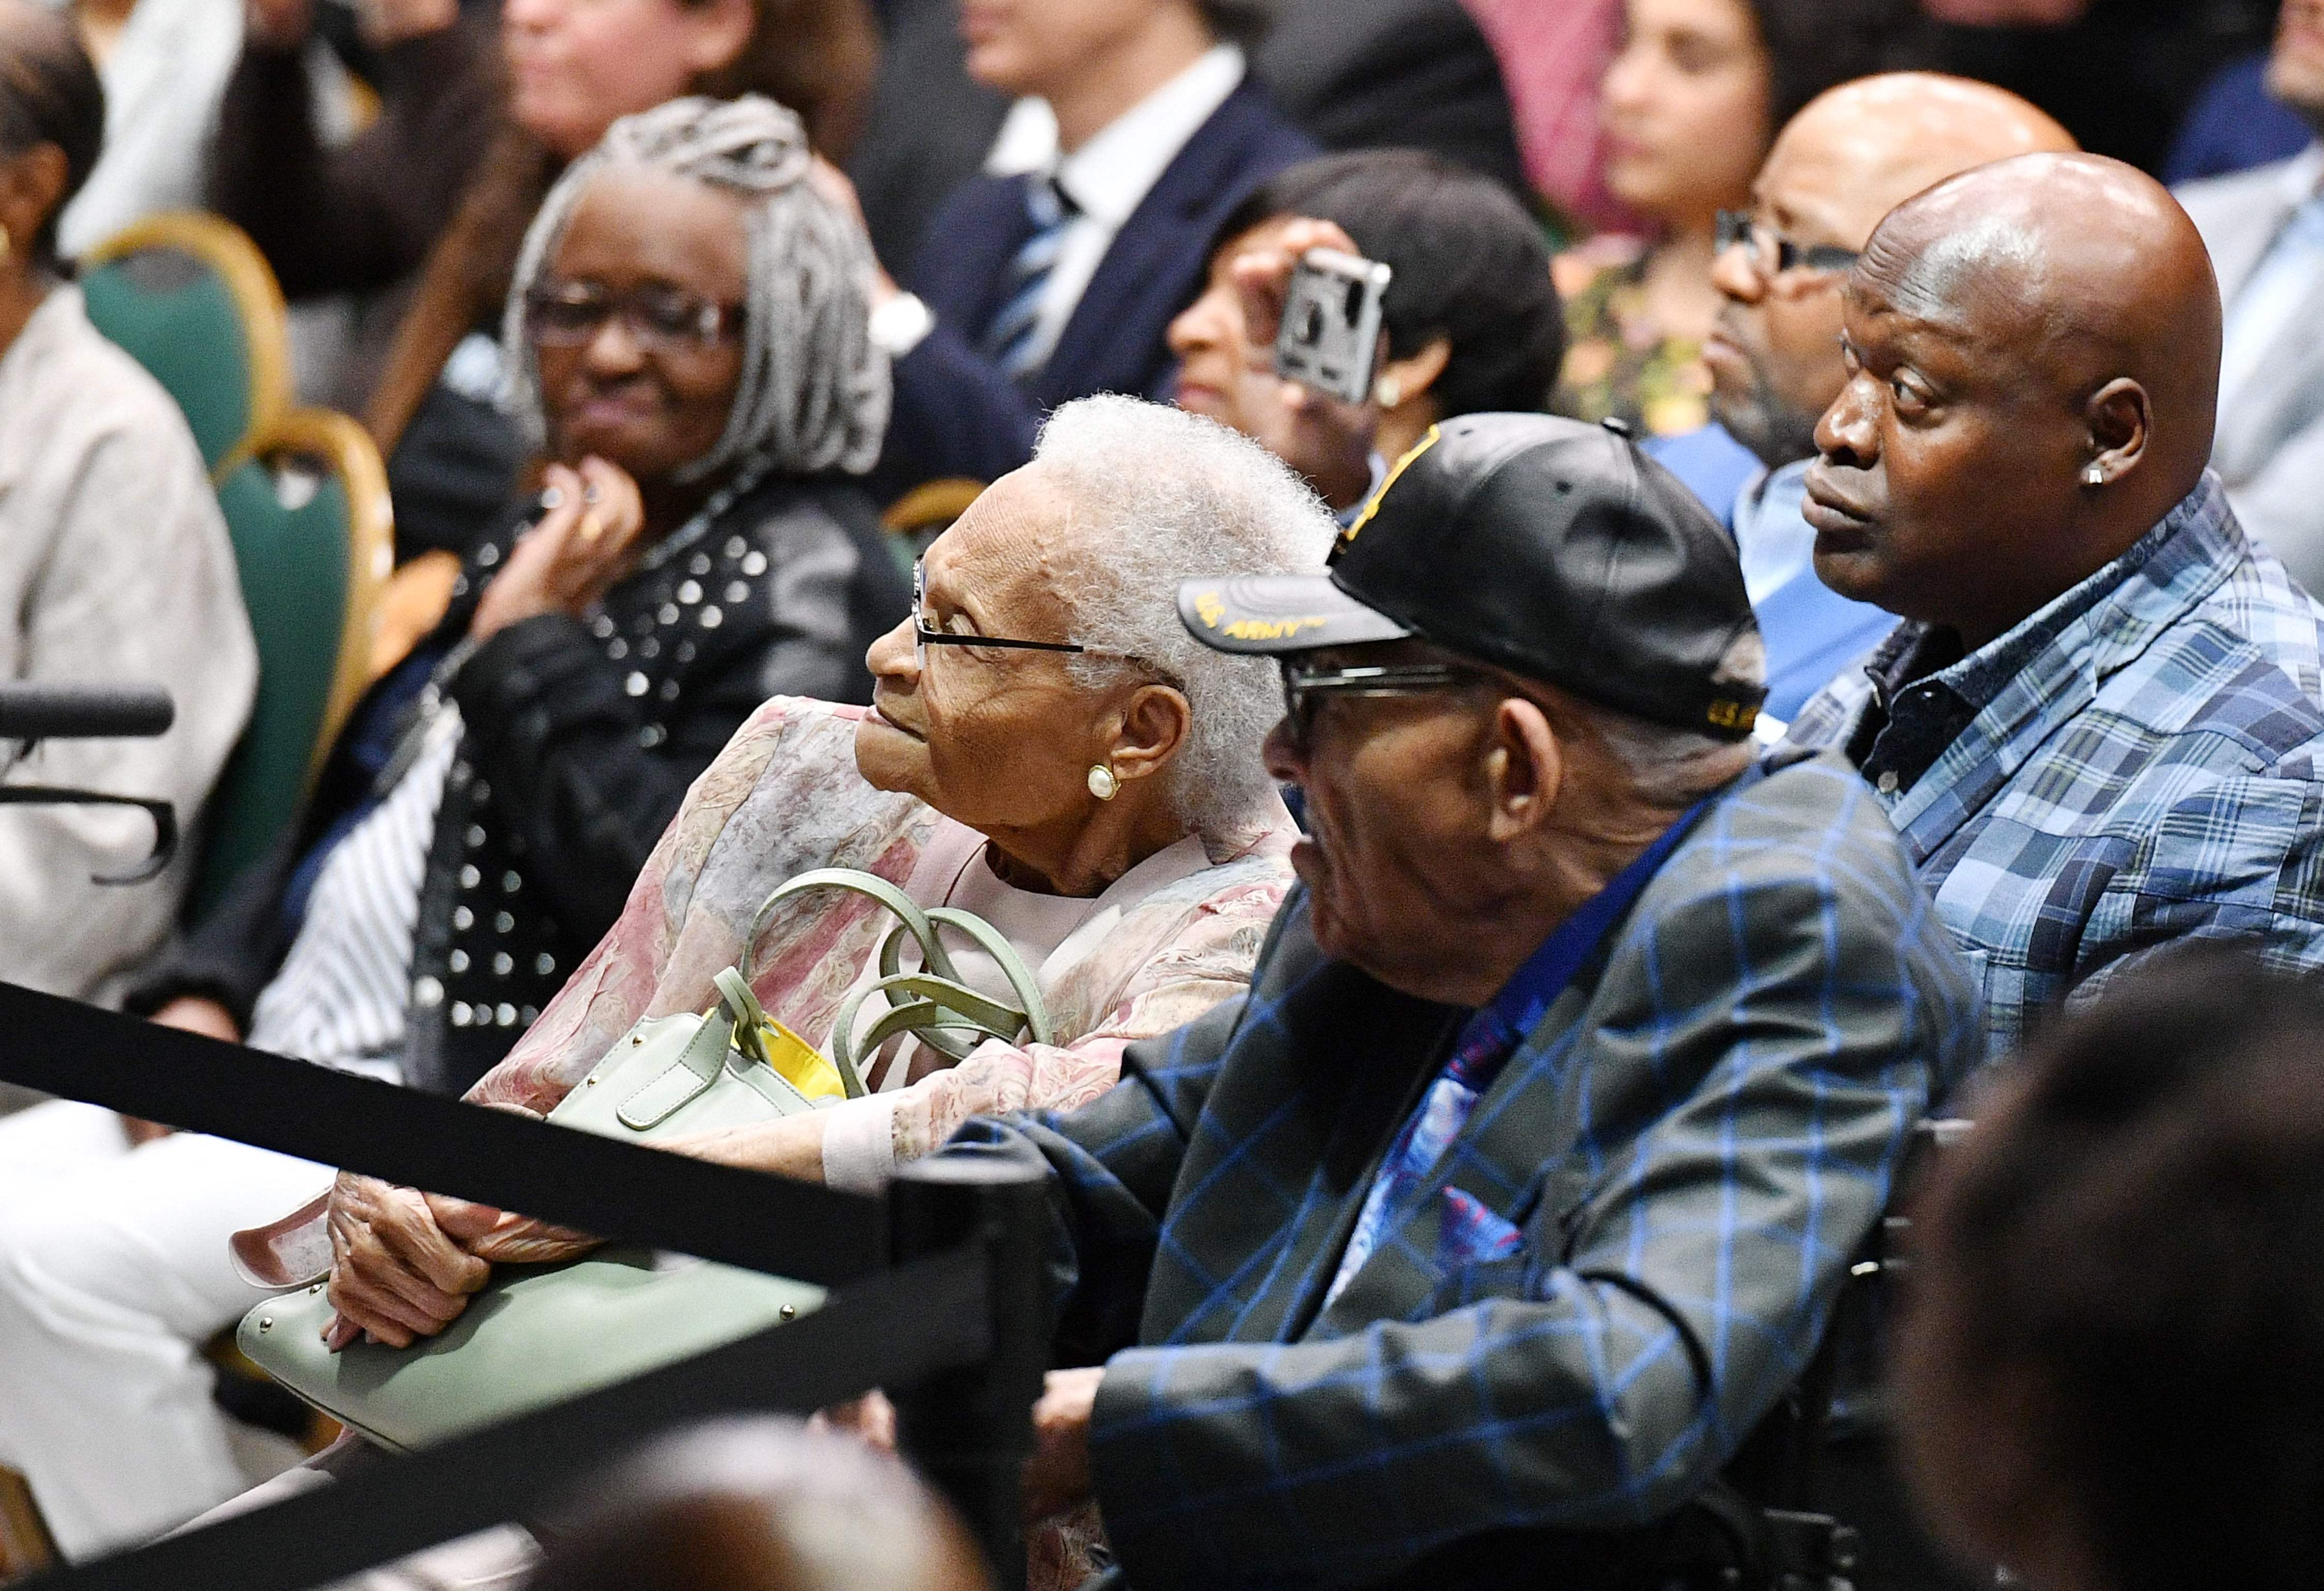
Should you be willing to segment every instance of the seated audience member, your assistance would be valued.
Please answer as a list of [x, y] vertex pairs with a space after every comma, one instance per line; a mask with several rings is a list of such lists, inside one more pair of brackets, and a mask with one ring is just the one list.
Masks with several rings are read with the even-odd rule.
[[2184, 937], [2252, 936], [2280, 966], [2324, 963], [2324, 899], [2319, 898], [2319, 609], [2242, 529], [2216, 476], [2208, 473], [2219, 346], [2219, 302], [2200, 235], [2165, 190], [2134, 170], [2098, 156], [2022, 155], [1946, 181], [1892, 212], [1853, 269], [1842, 300], [1849, 380], [1820, 424], [1806, 483], [1817, 576], [1837, 592], [1908, 619], [1867, 663], [1810, 703], [1790, 731], [1801, 744], [1840, 748], [1880, 796], [1953, 934], [1980, 967], [1993, 1052], [2014, 1049], [2036, 1015], [2076, 989], [2120, 977], [2159, 946]]
[[[1563, 351], [1563, 326], [1538, 227], [1500, 186], [1419, 152], [1382, 151], [1331, 156], [1294, 168], [1259, 188], [1220, 228], [1204, 293], [1170, 325], [1169, 346], [1179, 361], [1175, 400], [1256, 438], [1300, 472], [1343, 519], [1352, 515], [1385, 475], [1385, 461], [1401, 457], [1438, 421], [1470, 412], [1542, 409]], [[1383, 301], [1383, 357], [1370, 402], [1352, 413], [1272, 373], [1272, 329], [1280, 315], [1262, 317], [1268, 336], [1254, 342], [1237, 276], [1279, 277], [1286, 261], [1323, 245], [1385, 262], [1396, 272]]]
[[[498, 1060], [610, 925], [688, 787], [769, 694], [857, 692], [863, 635], [851, 608], [904, 600], [868, 501], [840, 476], [875, 456], [886, 397], [884, 363], [863, 336], [869, 246], [851, 216], [804, 182], [811, 161], [797, 119], [764, 99], [678, 101], [623, 123], [553, 191], [530, 235], [511, 301], [510, 336], [523, 411], [537, 417], [556, 501], [528, 531], [530, 504], [476, 551], [444, 627], [360, 705], [327, 765], [303, 827], [133, 994], [132, 1006], [170, 1023], [430, 1090], [458, 1092]], [[131, 1148], [110, 1113], [59, 1101], [0, 1123], [0, 1160], [21, 1191], [0, 1203], [0, 1459], [25, 1472], [62, 1545], [75, 1555], [173, 1524], [241, 1488], [196, 1346], [254, 1298], [227, 1262], [226, 1239], [327, 1183], [327, 1169], [223, 1140], [176, 1136]]]
[[[991, 922], [1035, 970], [1056, 1028], [1052, 1044], [987, 1042], [957, 1065], [907, 1039], [881, 1050], [863, 1099], [771, 1123], [667, 1142], [677, 1152], [868, 1191], [981, 1112], [1084, 1104], [1114, 1084], [1125, 1044], [1174, 1029], [1243, 990], [1266, 927], [1287, 889], [1293, 828], [1257, 751], [1278, 697], [1267, 668], [1197, 648], [1176, 621], [1170, 592], [1177, 570], [1222, 558], [1247, 577], [1316, 566], [1333, 529], [1309, 492], [1258, 447], [1204, 420], [1129, 399], [1105, 397], [1062, 408], [1047, 425], [1035, 463], [994, 485], [927, 553], [920, 605], [872, 649], [879, 687], [869, 716], [790, 699], [768, 704], [698, 785], [610, 934], [523, 1041], [467, 1097], [538, 1113], [552, 1109], [646, 1012], [706, 1006], [715, 970], [739, 961], [759, 903], [790, 877], [828, 865], [875, 868], [922, 904], [961, 906]], [[327, 1246], [310, 1209], [248, 1241], [290, 1283], [340, 1257], [330, 1283], [342, 1329], [402, 1347], [456, 1319], [494, 1261], [562, 1258], [589, 1245], [523, 1219], [347, 1174], [329, 1200]], [[754, 989], [772, 1016], [822, 1043], [890, 923], [853, 897], [823, 893], [782, 906], [756, 943]], [[970, 980], [1005, 993], [996, 968], [962, 960]]]
[[876, 1457], [847, 1437], [813, 1432], [790, 1421], [759, 1417], [718, 1421], [653, 1442], [602, 1476], [557, 1525], [544, 1562], [524, 1583], [528, 1591], [988, 1591], [991, 1582], [978, 1550], [950, 1509], [899, 1462]]
[[883, 491], [899, 492], [933, 478], [998, 479], [1029, 458], [1043, 414], [1062, 401], [1102, 391], [1167, 398], [1175, 361], [1165, 337], [1170, 319], [1200, 291], [1209, 244], [1222, 222], [1261, 180], [1317, 152], [1250, 77], [1242, 47], [1260, 16], [1250, 0], [1017, 0], [964, 12], [970, 73], [983, 84], [1047, 101], [1056, 124], [1054, 157], [1030, 172], [971, 180], [937, 214], [903, 294], [883, 277], [877, 334], [896, 358], [896, 412], [879, 479]]
[[[177, 703], [175, 725], [159, 739], [51, 741], [28, 756], [11, 753], [12, 780], [168, 800], [194, 835], [206, 801], [242, 730], [254, 694], [257, 660], [227, 532], [198, 449], [176, 405], [144, 370], [93, 328], [58, 256], [58, 216], [97, 161], [106, 111], [101, 84], [68, 18], [31, 0], [0, 0], [0, 595], [9, 620], [0, 627], [0, 677], [41, 682], [165, 685]], [[77, 998], [116, 1001], [124, 979], [167, 939], [195, 857], [191, 843], [159, 880], [110, 888], [92, 878], [130, 872], [153, 845], [152, 819], [131, 808], [14, 805], [0, 809], [0, 979]]]
[[[1257, 7], [1245, 2], [1231, 30], [1251, 45], [1251, 69], [1291, 120], [1329, 150], [1416, 147], [1525, 189], [1524, 163], [1495, 52], [1466, 0], [1265, 0]], [[881, 258], [908, 262], [920, 255], [932, 218], [953, 191], [982, 171], [1006, 176], [1054, 156], [1056, 116], [1038, 101], [1013, 112], [1010, 96], [971, 78], [965, 59], [959, 0], [879, 0], [885, 46], [865, 131], [848, 165]]]
[[[2208, 244], [2227, 306], [2214, 464], [2246, 528], [2274, 552], [2304, 586], [2324, 591], [2324, 145], [2311, 142], [2304, 152], [2252, 171], [2187, 185], [2178, 196]], [[2324, 127], [2324, 0], [2285, 0], [2267, 78], [2270, 91], [2311, 124]]]
[[818, 150], [844, 151], [875, 67], [876, 43], [862, 0], [505, 0], [495, 33], [484, 15], [463, 20], [456, 0], [360, 0], [364, 29], [375, 50], [382, 108], [374, 123], [341, 149], [321, 143], [305, 59], [318, 0], [252, 0], [247, 42], [221, 109], [214, 180], [217, 208], [252, 234], [293, 301], [322, 294], [378, 291], [420, 273], [370, 392], [365, 422], [389, 456], [401, 559], [434, 548], [466, 556], [512, 492], [526, 455], [525, 441], [501, 409], [501, 371], [493, 341], [525, 229], [564, 166], [595, 145], [615, 120], [683, 95], [762, 94], [799, 113]]
[[1910, 1126], [1979, 1053], [1973, 984], [1878, 810], [1837, 758], [1753, 758], [1758, 639], [1731, 548], [1679, 483], [1611, 434], [1553, 417], [1473, 416], [1448, 422], [1345, 536], [1328, 577], [1190, 580], [1178, 589], [1185, 622], [1206, 644], [1278, 656], [1287, 713], [1267, 741], [1270, 769], [1305, 788], [1310, 834], [1292, 853], [1303, 885], [1277, 920], [1248, 998], [1129, 1053], [1123, 1083], [1083, 1110], [972, 1123], [945, 1153], [1015, 1157], [1047, 1173], [1065, 1291], [1056, 1360], [1037, 1424], [1028, 1517], [1093, 1495], [1132, 1586], [1600, 1585], [1647, 1566], [1655, 1522], [1709, 1481], [1810, 1357], [1854, 1246], [1880, 1214]]
[[1848, 270], [1886, 211], [1937, 181], [1987, 162], [2025, 152], [2072, 150], [2072, 140], [2043, 113], [2009, 93], [1959, 79], [1918, 73], [1885, 75], [1842, 86], [1814, 101], [1786, 126], [1753, 187], [1753, 209], [1725, 228], [1711, 277], [1723, 299], [1704, 357], [1713, 377], [1712, 409], [1720, 425], [1765, 466], [1733, 501], [1711, 504], [1728, 515], [1768, 651], [1769, 714], [1786, 722], [1823, 685], [1886, 637], [1896, 621], [1881, 608], [1840, 597], [1816, 578], [1812, 559], [1815, 532], [1800, 515], [1817, 421], [1847, 381], [1840, 346], [1841, 288]]
[[2231, 956], [2203, 954], [2167, 959], [2048, 1034], [1999, 1090], [1978, 1102], [1978, 1128], [1943, 1160], [1918, 1209], [1914, 1261], [1897, 1361], [1901, 1447], [1926, 1511], [1963, 1559], [1987, 1577], [1997, 1563], [2031, 1591], [2180, 1591], [2200, 1586], [2285, 1591], [2314, 1586], [2324, 1550], [2317, 1478], [2324, 1470], [2324, 1293], [2313, 1258], [2324, 1238], [2324, 1006], [2309, 988]]
[[1600, 114], [1606, 134], [1605, 183], [1612, 197], [1654, 228], [1650, 238], [1603, 235], [1559, 256], [1556, 278], [1572, 338], [1555, 408], [1582, 419], [1619, 418], [1645, 435], [1676, 436], [1705, 425], [1711, 381], [1700, 357], [1719, 303], [1709, 280], [1719, 212], [1746, 207], [1751, 182], [1780, 126], [1818, 93], [1840, 82], [1903, 63], [1915, 34], [1913, 0], [1626, 0], [1624, 42], [1601, 86]]

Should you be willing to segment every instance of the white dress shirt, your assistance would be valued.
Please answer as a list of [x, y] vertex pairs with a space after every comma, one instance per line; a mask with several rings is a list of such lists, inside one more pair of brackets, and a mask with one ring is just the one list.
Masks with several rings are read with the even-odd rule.
[[1032, 346], [1034, 368], [1047, 361], [1121, 228], [1184, 148], [1242, 82], [1248, 68], [1240, 48], [1222, 43], [1211, 50], [1069, 154], [1060, 151], [1055, 115], [1045, 100], [1028, 97], [1013, 106], [984, 165], [989, 174], [1041, 173], [1052, 176], [1080, 211], [1065, 231], [1043, 296]]

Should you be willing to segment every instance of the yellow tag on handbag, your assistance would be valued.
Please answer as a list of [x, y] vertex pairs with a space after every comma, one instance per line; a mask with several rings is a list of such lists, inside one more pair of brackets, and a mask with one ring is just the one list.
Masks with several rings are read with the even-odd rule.
[[832, 1062], [786, 1025], [770, 1016], [763, 1016], [759, 1024], [761, 1049], [767, 1063], [810, 1101], [840, 1100], [848, 1097], [844, 1082]]

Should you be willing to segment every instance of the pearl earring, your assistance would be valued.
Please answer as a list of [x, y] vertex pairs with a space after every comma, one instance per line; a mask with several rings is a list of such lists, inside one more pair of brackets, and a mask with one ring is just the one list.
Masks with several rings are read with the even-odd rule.
[[1092, 795], [1101, 801], [1109, 801], [1114, 798], [1119, 789], [1119, 779], [1111, 768], [1102, 763], [1092, 766], [1087, 777], [1087, 786]]
[[1399, 407], [1405, 395], [1400, 379], [1393, 373], [1383, 373], [1377, 382], [1375, 391], [1376, 400], [1382, 409], [1391, 409]]
[[2103, 486], [2106, 483], [2105, 474], [2101, 465], [2092, 462], [2081, 474], [2082, 484], [2092, 487]]

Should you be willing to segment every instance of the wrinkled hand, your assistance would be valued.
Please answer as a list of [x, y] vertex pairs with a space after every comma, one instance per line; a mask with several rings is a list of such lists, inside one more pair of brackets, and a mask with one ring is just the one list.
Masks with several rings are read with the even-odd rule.
[[461, 1248], [437, 1223], [427, 1196], [414, 1190], [343, 1172], [337, 1176], [327, 1217], [334, 1260], [327, 1297], [337, 1313], [324, 1335], [334, 1352], [362, 1337], [399, 1348], [437, 1334], [456, 1320], [490, 1275], [490, 1264]]
[[438, 1228], [468, 1254], [492, 1264], [545, 1264], [578, 1257], [601, 1245], [602, 1239], [527, 1217], [454, 1198], [426, 1194], [427, 1206]]
[[643, 508], [635, 482], [617, 466], [594, 456], [583, 460], [578, 471], [551, 464], [545, 474], [555, 504], [517, 542], [503, 567], [484, 590], [469, 634], [479, 642], [524, 619], [558, 612], [578, 616], [627, 575], [642, 551]]
[[1090, 1496], [1093, 1484], [1089, 1465], [1089, 1432], [1096, 1393], [1105, 1370], [1101, 1366], [1048, 1372], [1043, 1394], [1034, 1408], [1035, 1448], [1023, 1471], [1023, 1518], [1028, 1524], [1044, 1520], [1074, 1507]]
[[1255, 438], [1313, 483], [1332, 507], [1343, 510], [1360, 501], [1370, 485], [1370, 458], [1379, 426], [1379, 411], [1372, 403], [1348, 404], [1274, 374], [1273, 354], [1295, 266], [1305, 254], [1319, 246], [1357, 255], [1361, 253], [1341, 227], [1327, 221], [1298, 219], [1286, 224], [1261, 244], [1240, 252], [1229, 268], [1244, 318], [1251, 383], [1273, 390], [1273, 401], [1246, 405], [1246, 415], [1259, 433]]

